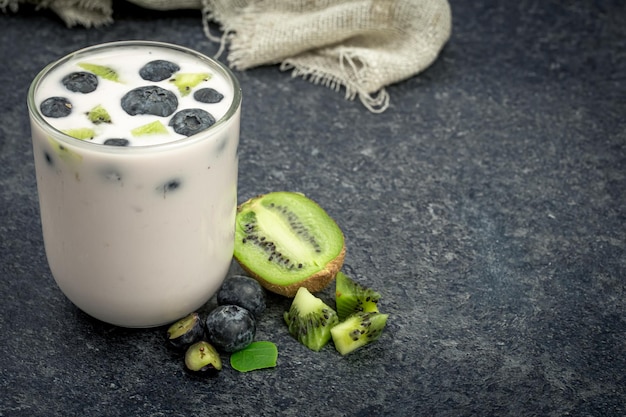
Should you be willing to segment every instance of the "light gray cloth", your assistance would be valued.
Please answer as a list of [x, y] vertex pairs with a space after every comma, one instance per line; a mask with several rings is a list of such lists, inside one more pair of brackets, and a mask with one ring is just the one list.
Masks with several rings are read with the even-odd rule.
[[[337, 90], [344, 89], [346, 98], [352, 100], [358, 97], [365, 107], [373, 112], [383, 112], [389, 107], [390, 97], [385, 87], [416, 75], [432, 64], [450, 36], [452, 20], [450, 7], [447, 0], [128, 0], [142, 7], [158, 10], [199, 9], [203, 10], [203, 26], [208, 38], [221, 44], [220, 52], [228, 49], [228, 62], [234, 69], [243, 70], [262, 65], [278, 64], [282, 70], [291, 70], [292, 74]], [[37, 8], [50, 8], [69, 26], [81, 25], [86, 27], [99, 26], [112, 23], [112, 0], [0, 0], [0, 10], [17, 12], [19, 2], [35, 4]], [[216, 21], [223, 34], [216, 37], [209, 26]]]

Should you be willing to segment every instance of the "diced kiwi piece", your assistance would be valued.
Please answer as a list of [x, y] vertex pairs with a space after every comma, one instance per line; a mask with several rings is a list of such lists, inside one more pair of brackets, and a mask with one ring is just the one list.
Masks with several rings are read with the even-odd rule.
[[111, 123], [111, 118], [107, 110], [101, 105], [97, 105], [88, 112], [87, 111], [87, 116], [90, 121], [95, 124], [107, 123]]
[[336, 274], [336, 288], [335, 292], [336, 298], [336, 308], [340, 320], [343, 320], [352, 314], [358, 312], [378, 312], [378, 302], [381, 296], [378, 292], [361, 285], [340, 271]]
[[157, 120], [156, 121], [143, 125], [137, 127], [131, 130], [131, 134], [134, 136], [140, 136], [156, 134], [165, 134], [169, 133], [167, 128], [161, 121]]
[[118, 73], [112, 68], [100, 65], [82, 62], [78, 64], [78, 66], [104, 79], [116, 82], [120, 82]]
[[338, 323], [338, 318], [336, 312], [319, 298], [309, 292], [305, 287], [300, 287], [297, 292], [288, 311], [284, 313], [284, 319], [288, 326], [289, 333], [301, 343], [314, 351], [319, 351], [327, 344], [331, 337], [330, 329]]
[[305, 287], [312, 292], [320, 291], [330, 283], [341, 268], [345, 257], [345, 245], [343, 233], [335, 221], [316, 203], [301, 193], [282, 191], [257, 196], [241, 204], [237, 209], [236, 222], [236, 236], [234, 256], [243, 269], [260, 282], [269, 291], [290, 297], [294, 297], [299, 287]]
[[203, 323], [198, 313], [194, 312], [172, 324], [167, 330], [167, 336], [169, 344], [176, 349], [185, 349], [194, 343], [202, 339], [205, 335]]
[[95, 136], [96, 134], [94, 130], [90, 128], [77, 128], [73, 129], [70, 129], [62, 131], [69, 136], [70, 136], [77, 139], [84, 140], [92, 140]]
[[69, 164], [79, 164], [82, 160], [82, 156], [79, 154], [70, 150], [66, 147], [53, 139], [49, 138], [49, 143], [54, 150], [57, 155], [64, 161]]
[[222, 363], [218, 352], [211, 344], [206, 341], [202, 340], [191, 345], [187, 350], [185, 354], [185, 365], [189, 371], [196, 372], [218, 371], [222, 369]]
[[197, 85], [204, 81], [208, 81], [211, 77], [211, 73], [177, 73], [169, 81], [175, 85], [178, 89], [181, 95], [184, 96], [188, 95]]
[[335, 346], [341, 355], [346, 355], [351, 352], [376, 340], [380, 337], [387, 321], [388, 315], [377, 312], [360, 312], [352, 315], [342, 322], [334, 326], [330, 331]]

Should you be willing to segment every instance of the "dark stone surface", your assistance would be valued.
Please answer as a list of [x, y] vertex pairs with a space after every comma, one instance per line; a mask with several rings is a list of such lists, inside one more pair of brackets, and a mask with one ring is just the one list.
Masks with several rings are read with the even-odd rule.
[[[256, 337], [276, 342], [280, 359], [276, 369], [240, 374], [227, 366], [218, 377], [204, 380], [184, 374], [182, 362], [164, 347], [163, 329], [129, 330], [98, 323], [77, 310], [57, 289], [46, 264], [41, 236], [25, 94], [31, 80], [45, 64], [75, 49], [104, 41], [141, 38], [179, 43], [212, 55], [218, 48], [203, 36], [199, 11], [159, 13], [115, 3], [115, 24], [99, 29], [65, 28], [55, 15], [25, 6], [16, 14], [1, 15], [0, 110], [0, 416], [106, 415], [113, 416], [299, 415], [304, 416], [626, 416], [626, 291], [626, 12], [623, 0], [581, 1], [532, 0], [516, 2], [452, 0], [454, 26], [452, 38], [435, 64], [418, 76], [390, 87], [391, 108], [381, 116], [368, 113], [360, 104], [344, 101], [343, 95], [292, 77], [271, 66], [238, 73], [244, 92], [239, 201], [263, 192], [285, 189], [304, 192], [324, 206], [344, 229], [348, 246], [346, 272], [382, 293], [381, 309], [390, 314], [389, 325], [379, 342], [344, 358], [330, 345], [319, 353], [310, 352], [288, 336], [281, 317], [290, 301], [272, 296]], [[320, 295], [332, 301], [331, 288]]]

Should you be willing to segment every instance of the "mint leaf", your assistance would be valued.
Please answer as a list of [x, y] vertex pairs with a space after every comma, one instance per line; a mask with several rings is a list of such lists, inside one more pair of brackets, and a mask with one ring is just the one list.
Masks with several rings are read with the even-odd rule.
[[252, 343], [242, 350], [233, 353], [230, 358], [230, 363], [232, 368], [240, 372], [246, 372], [261, 369], [275, 367], [277, 362], [278, 352], [276, 345], [274, 343], [267, 341], [257, 341]]

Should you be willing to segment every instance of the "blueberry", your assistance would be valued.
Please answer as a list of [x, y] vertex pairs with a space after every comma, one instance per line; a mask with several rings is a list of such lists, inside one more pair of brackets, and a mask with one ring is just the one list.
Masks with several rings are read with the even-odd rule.
[[140, 70], [139, 73], [142, 78], [149, 81], [156, 82], [164, 80], [172, 76], [176, 72], [180, 70], [180, 67], [176, 64], [169, 61], [163, 60], [157, 60], [146, 63]]
[[237, 305], [246, 309], [252, 313], [258, 319], [266, 307], [265, 300], [265, 293], [258, 281], [250, 277], [239, 275], [235, 275], [226, 279], [217, 294], [217, 301], [219, 305]]
[[51, 156], [48, 152], [44, 151], [44, 157], [48, 165], [53, 166], [54, 166], [54, 161]]
[[179, 104], [175, 94], [170, 91], [157, 86], [142, 86], [134, 89], [125, 94], [121, 100], [121, 106], [128, 114], [132, 116], [140, 114], [146, 114], [164, 117], [173, 114]]
[[66, 98], [62, 97], [50, 97], [43, 101], [40, 106], [40, 110], [44, 116], [55, 118], [59, 118], [68, 116], [72, 110], [72, 105], [70, 101]]
[[247, 309], [234, 305], [223, 305], [217, 307], [208, 314], [205, 323], [208, 337], [210, 342], [219, 349], [228, 352], [234, 352], [242, 349], [249, 345], [253, 340], [256, 332], [256, 323], [253, 315]]
[[163, 198], [165, 198], [168, 193], [176, 190], [181, 187], [181, 181], [178, 179], [172, 179], [161, 185], [155, 188], [158, 192], [163, 194]]
[[223, 95], [214, 89], [210, 88], [201, 88], [203, 89], [196, 90], [193, 95], [194, 99], [200, 102], [205, 103], [217, 103], [221, 101], [224, 97]]
[[65, 76], [62, 80], [63, 85], [69, 90], [73, 92], [90, 93], [97, 89], [98, 84], [98, 80], [94, 74], [87, 72], [74, 72]]
[[130, 141], [126, 139], [120, 138], [109, 138], [111, 139], [106, 139], [103, 143], [104, 145], [117, 146], [125, 147], [130, 145]]
[[215, 122], [215, 118], [209, 113], [201, 109], [193, 108], [180, 111], [173, 116], [169, 123], [176, 133], [187, 136], [191, 136], [212, 126]]

